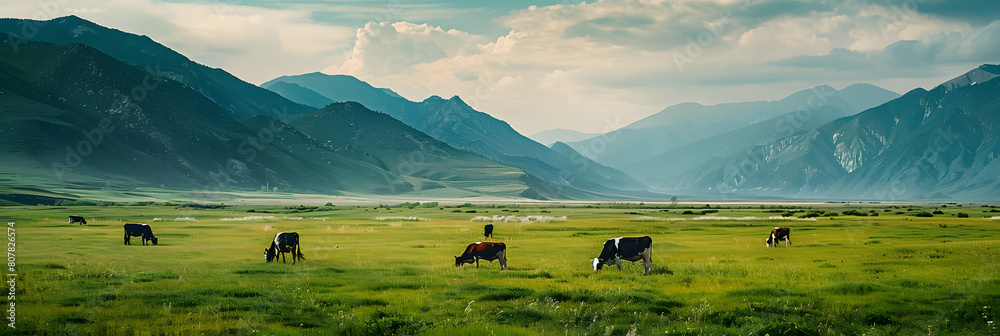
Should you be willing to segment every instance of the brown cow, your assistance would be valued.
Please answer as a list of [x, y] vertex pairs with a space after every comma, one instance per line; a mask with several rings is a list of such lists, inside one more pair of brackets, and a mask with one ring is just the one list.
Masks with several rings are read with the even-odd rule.
[[777, 246], [778, 241], [785, 240], [786, 244], [786, 247], [790, 247], [790, 228], [784, 227], [775, 227], [771, 232], [769, 237], [767, 238], [766, 243], [767, 247]]
[[457, 267], [467, 263], [475, 263], [478, 269], [480, 259], [486, 260], [491, 262], [498, 259], [500, 260], [501, 270], [507, 270], [506, 247], [504, 243], [484, 242], [477, 242], [469, 245], [465, 250], [461, 256], [455, 256], [455, 266]]

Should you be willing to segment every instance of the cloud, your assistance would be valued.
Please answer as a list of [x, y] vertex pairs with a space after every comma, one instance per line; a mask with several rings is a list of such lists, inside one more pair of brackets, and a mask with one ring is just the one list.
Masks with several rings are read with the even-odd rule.
[[351, 52], [351, 57], [340, 66], [327, 68], [323, 71], [368, 76], [386, 76], [408, 72], [413, 66], [430, 63], [446, 58], [467, 55], [477, 52], [475, 46], [477, 42], [486, 42], [483, 38], [453, 29], [446, 31], [438, 27], [432, 27], [426, 24], [415, 24], [403, 21], [392, 23], [369, 23], [357, 30], [355, 43]]
[[840, 70], [897, 69], [931, 68], [945, 64], [980, 64], [1000, 61], [1000, 21], [995, 21], [986, 26], [966, 34], [959, 32], [941, 32], [924, 36], [918, 40], [899, 40], [880, 50], [862, 52], [849, 50], [844, 48], [835, 48], [826, 54], [813, 56], [799, 56], [773, 62], [773, 65]]
[[[458, 30], [405, 22], [370, 24], [359, 30], [350, 61], [327, 68], [326, 73], [349, 73], [378, 86], [390, 87], [411, 99], [419, 100], [431, 95], [447, 96], [458, 95], [477, 108], [505, 120], [525, 134], [558, 127], [598, 133], [613, 124], [623, 125], [676, 103], [695, 101], [707, 104], [746, 100], [777, 99], [804, 88], [825, 84], [841, 87], [867, 81], [902, 93], [918, 85], [931, 86], [956, 74], [955, 70], [994, 53], [994, 28], [975, 29], [969, 24], [914, 10], [900, 15], [889, 5], [861, 1], [811, 2], [788, 0], [760, 1], [710, 1], [607, 0], [589, 3], [531, 6], [496, 19], [511, 31], [494, 39]], [[675, 61], [677, 54], [690, 59], [682, 68]], [[949, 49], [961, 54], [942, 58]], [[942, 60], [951, 64], [934, 66]]]

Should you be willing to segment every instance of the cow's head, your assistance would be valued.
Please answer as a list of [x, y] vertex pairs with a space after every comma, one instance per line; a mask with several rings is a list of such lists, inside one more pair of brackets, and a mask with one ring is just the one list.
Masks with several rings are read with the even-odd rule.
[[463, 259], [459, 256], [455, 256], [455, 266], [458, 267], [464, 264], [471, 264], [475, 262], [473, 258]]
[[158, 238], [154, 237], [151, 240], [151, 241], [153, 245], [157, 245], [158, 243]]
[[771, 246], [773, 242], [773, 236], [769, 236], [766, 240], [766, 247], [771, 247]]
[[267, 262], [271, 262], [275, 259], [276, 253], [274, 249], [270, 248], [266, 249], [265, 250], [265, 261]]
[[604, 264], [600, 262], [599, 258], [594, 258], [592, 262], [593, 262], [593, 269], [595, 272], [599, 270], [602, 266]]

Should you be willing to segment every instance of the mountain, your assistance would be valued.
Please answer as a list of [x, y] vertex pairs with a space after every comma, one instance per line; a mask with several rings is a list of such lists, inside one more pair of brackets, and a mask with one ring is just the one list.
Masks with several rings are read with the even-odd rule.
[[284, 119], [292, 115], [314, 111], [316, 109], [302, 104], [295, 103], [273, 92], [243, 81], [221, 69], [207, 67], [191, 60], [179, 53], [154, 41], [146, 36], [133, 34], [105, 27], [72, 15], [44, 21], [21, 19], [0, 19], [0, 31], [15, 32], [25, 31], [22, 27], [26, 25], [37, 28], [28, 32], [37, 32], [31, 36], [21, 36], [34, 41], [40, 41], [58, 45], [65, 45], [77, 43], [88, 45], [122, 62], [181, 83], [206, 97], [240, 120], [260, 114]]
[[707, 106], [695, 103], [684, 103], [668, 107], [662, 111], [611, 132], [586, 140], [566, 143], [582, 154], [599, 163], [623, 170], [632, 170], [643, 161], [701, 140], [751, 125], [773, 119], [794, 111], [813, 111], [825, 106], [832, 106], [842, 111], [840, 116], [847, 116], [881, 104], [900, 95], [869, 84], [855, 84], [838, 91], [828, 86], [820, 86], [800, 91], [778, 101], [761, 101], [719, 104]]
[[529, 197], [560, 198], [603, 198], [621, 196], [647, 195], [643, 185], [621, 172], [588, 160], [574, 160], [532, 140], [518, 133], [505, 122], [473, 109], [456, 96], [449, 99], [433, 96], [421, 102], [410, 101], [389, 90], [376, 88], [351, 76], [312, 73], [296, 76], [285, 76], [266, 82], [261, 86], [269, 88], [286, 83], [295, 84], [318, 93], [334, 101], [356, 101], [373, 110], [384, 112], [412, 127], [454, 147], [474, 153], [496, 162], [521, 169], [530, 176], [528, 183], [534, 189], [524, 195]]
[[375, 112], [356, 102], [332, 103], [315, 113], [298, 115], [288, 120], [287, 124], [338, 153], [375, 166], [404, 177], [419, 190], [447, 189], [495, 195], [516, 196], [528, 189], [521, 180], [524, 173], [516, 169], [491, 162], [471, 153], [456, 149], [405, 124], [384, 113]]
[[[306, 128], [310, 135], [272, 117], [257, 115], [242, 122], [190, 87], [121, 62], [84, 44], [56, 45], [41, 42], [17, 41], [16, 50], [7, 34], [0, 35], [0, 158], [5, 189], [133, 190], [144, 187], [160, 187], [171, 190], [194, 191], [260, 190], [262, 186], [275, 187], [282, 191], [303, 191], [327, 194], [396, 194], [434, 190], [439, 195], [480, 195], [513, 196], [528, 189], [523, 172], [458, 151], [384, 115], [355, 105], [340, 109], [346, 112], [322, 123], [342, 135], [353, 125], [386, 130], [368, 137], [347, 139], [317, 136], [324, 131]], [[385, 158], [426, 157], [407, 166]], [[303, 118], [331, 113], [326, 109], [299, 116]]]
[[584, 140], [591, 138], [600, 134], [585, 133], [573, 130], [563, 129], [552, 129], [544, 131], [528, 136], [528, 137], [546, 146], [551, 146], [557, 142], [572, 142]]
[[830, 105], [822, 105], [817, 108], [794, 112], [717, 135], [688, 144], [659, 155], [625, 166], [622, 170], [652, 188], [662, 190], [674, 190], [678, 178], [683, 174], [716, 158], [720, 158], [742, 152], [754, 146], [764, 145], [806, 131], [811, 130], [848, 114], [840, 108]]
[[681, 187], [703, 193], [734, 195], [754, 195], [808, 198], [861, 198], [887, 201], [935, 198], [973, 200], [994, 199], [1000, 192], [1000, 139], [996, 135], [1000, 129], [1000, 78], [1000, 66], [985, 65], [930, 90], [915, 89], [896, 99], [853, 116], [841, 118], [813, 130], [707, 163], [682, 177]]

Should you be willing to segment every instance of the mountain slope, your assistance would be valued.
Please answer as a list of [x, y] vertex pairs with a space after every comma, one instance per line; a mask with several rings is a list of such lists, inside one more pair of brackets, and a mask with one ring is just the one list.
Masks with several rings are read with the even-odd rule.
[[478, 154], [495, 162], [519, 168], [533, 177], [527, 181], [535, 188], [532, 192], [547, 198], [596, 198], [641, 193], [645, 192], [642, 185], [621, 172], [589, 161], [574, 161], [518, 133], [505, 122], [473, 109], [456, 96], [448, 100], [435, 96], [418, 103], [407, 100], [386, 89], [375, 88], [353, 77], [340, 75], [334, 76], [316, 73], [297, 76], [284, 76], [268, 82], [262, 86], [270, 88], [283, 82], [296, 84], [321, 94], [334, 101], [349, 100], [357, 101], [374, 110], [384, 112], [408, 125], [452, 146]]
[[868, 84], [854, 84], [839, 91], [824, 85], [800, 91], [778, 101], [760, 101], [722, 104], [707, 106], [695, 103], [684, 103], [668, 107], [662, 111], [611, 132], [587, 140], [566, 143], [582, 154], [600, 163], [623, 170], [636, 170], [632, 167], [640, 162], [704, 139], [778, 117], [794, 111], [812, 112], [826, 106], [833, 106], [843, 111], [841, 116], [850, 115], [880, 104], [900, 95]]
[[105, 27], [72, 15], [44, 21], [38, 21], [22, 19], [0, 19], [0, 31], [21, 32], [23, 25], [29, 24], [34, 27], [40, 27], [30, 39], [60, 45], [79, 43], [90, 46], [120, 61], [184, 84], [211, 100], [238, 119], [242, 119], [257, 115], [265, 115], [283, 119], [292, 115], [314, 111], [314, 108], [293, 102], [273, 92], [243, 81], [221, 69], [211, 68], [199, 64], [143, 35], [137, 35]]
[[[381, 127], [380, 120], [388, 119], [397, 125], [377, 137], [340, 142], [329, 139], [320, 141], [276, 119], [259, 115], [241, 122], [213, 102], [179, 82], [154, 76], [82, 44], [54, 45], [38, 42], [23, 42], [15, 52], [6, 38], [0, 38], [0, 133], [0, 171], [7, 187], [32, 188], [44, 187], [96, 190], [107, 188], [131, 190], [144, 186], [189, 191], [259, 190], [263, 186], [277, 187], [282, 191], [304, 191], [328, 194], [395, 194], [440, 188], [438, 195], [471, 196], [484, 194], [502, 196], [515, 195], [528, 188], [520, 179], [523, 173], [515, 169], [498, 165], [446, 146], [388, 117], [363, 109], [353, 109], [351, 122]], [[409, 153], [422, 153], [429, 158], [416, 169], [369, 160], [364, 157], [405, 157], [399, 148]], [[457, 181], [455, 186], [431, 187], [434, 180]], [[439, 160], [437, 154], [464, 162], [465, 166]], [[357, 151], [342, 150], [351, 146], [366, 149], [363, 158]], [[419, 138], [420, 147], [400, 147]]]
[[520, 181], [523, 171], [491, 162], [473, 154], [454, 148], [417, 130], [383, 113], [374, 112], [357, 102], [332, 103], [318, 111], [293, 117], [287, 123], [312, 139], [342, 154], [402, 176], [407, 176], [412, 183], [424, 189], [452, 188], [497, 195], [516, 196], [528, 188]]
[[1000, 125], [1000, 79], [995, 76], [985, 82], [962, 80], [987, 73], [1000, 74], [996, 66], [986, 65], [928, 91], [921, 89], [913, 90], [901, 97], [857, 115], [836, 120], [814, 130], [704, 165], [684, 176], [681, 183], [691, 191], [815, 198], [821, 197], [864, 198], [883, 200], [907, 200], [929, 198], [994, 199], [1000, 192], [1000, 183], [997, 178], [1000, 173], [1000, 140], [997, 136]]
[[30, 174], [60, 181], [81, 181], [119, 184], [127, 186], [160, 184], [181, 189], [213, 188], [217, 187], [255, 189], [269, 182], [280, 187], [304, 190], [322, 190], [347, 187], [336, 181], [300, 174], [279, 174], [275, 172], [302, 171], [315, 172], [308, 167], [277, 155], [267, 155], [240, 144], [254, 133], [212, 102], [179, 83], [164, 79], [157, 80], [150, 74], [120, 62], [92, 48], [79, 44], [60, 46], [37, 44], [20, 46], [17, 53], [6, 44], [0, 50], [0, 83], [7, 109], [2, 136], [4, 159], [11, 158], [31, 166], [6, 166], [8, 173]]
[[673, 190], [679, 176], [715, 158], [721, 158], [741, 152], [753, 147], [768, 144], [804, 131], [812, 130], [836, 119], [844, 116], [848, 113], [831, 105], [823, 105], [816, 109], [807, 111], [809, 113], [794, 112], [697, 141], [656, 156], [625, 166], [624, 171], [654, 189]]

